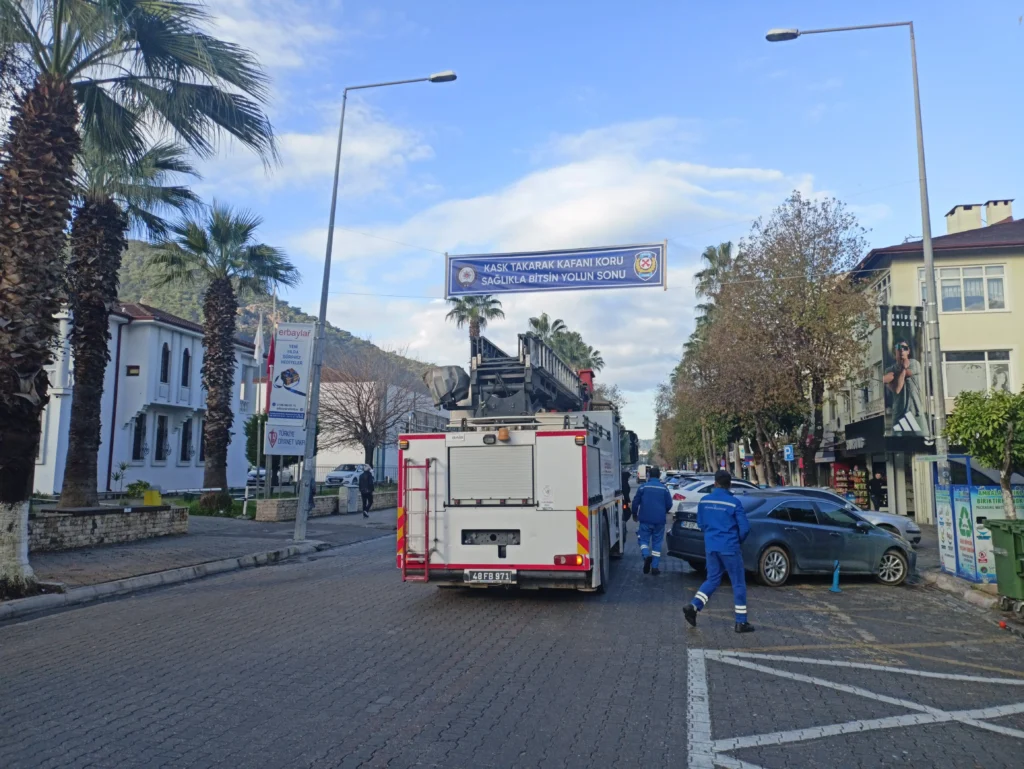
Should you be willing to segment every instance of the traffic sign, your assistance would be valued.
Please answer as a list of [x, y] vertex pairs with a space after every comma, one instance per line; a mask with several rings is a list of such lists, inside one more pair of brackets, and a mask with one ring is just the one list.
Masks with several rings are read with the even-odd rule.
[[795, 445], [789, 444], [784, 446], [784, 461], [794, 461], [795, 457], [794, 446]]

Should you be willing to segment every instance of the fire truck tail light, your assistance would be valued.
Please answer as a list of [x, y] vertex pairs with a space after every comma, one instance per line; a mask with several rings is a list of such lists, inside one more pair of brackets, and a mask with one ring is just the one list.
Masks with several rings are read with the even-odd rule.
[[585, 436], [577, 436], [576, 435], [575, 440], [576, 445], [580, 446], [584, 446], [586, 442], [586, 440]]
[[408, 439], [400, 439], [399, 442], [399, 449], [404, 450], [408, 450], [410, 445]]
[[554, 558], [554, 564], [558, 566], [583, 566], [583, 556], [576, 554], [570, 554], [568, 555], [556, 555]]
[[686, 499], [685, 495], [683, 495], [678, 493], [674, 493], [676, 494], [673, 494], [673, 500], [678, 501], [682, 501]]

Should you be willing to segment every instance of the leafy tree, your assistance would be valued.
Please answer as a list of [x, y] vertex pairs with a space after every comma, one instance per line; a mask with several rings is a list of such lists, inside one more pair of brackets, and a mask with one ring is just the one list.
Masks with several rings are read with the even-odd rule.
[[545, 311], [538, 317], [531, 317], [529, 320], [530, 331], [535, 334], [544, 342], [550, 345], [554, 337], [567, 331], [567, 325], [560, 319], [551, 319]]
[[212, 155], [214, 137], [228, 134], [268, 158], [274, 154], [273, 133], [260, 105], [267, 97], [267, 80], [252, 55], [236, 45], [216, 39], [203, 30], [211, 17], [201, 6], [186, 0], [0, 0], [0, 51], [28, 69], [26, 88], [16, 91], [10, 125], [0, 147], [0, 316], [5, 327], [0, 338], [0, 579], [12, 593], [30, 589], [33, 578], [27, 559], [27, 513], [39, 436], [39, 418], [48, 398], [47, 366], [58, 327], [56, 319], [62, 300], [66, 227], [71, 211], [75, 157], [79, 154], [82, 135], [91, 135], [105, 154], [133, 158], [143, 154], [148, 134], [163, 131], [201, 155]]
[[74, 388], [69, 427], [67, 452], [59, 508], [89, 507], [97, 504], [97, 455], [100, 443], [100, 415], [104, 376], [109, 357], [109, 313], [116, 303], [121, 256], [127, 246], [127, 234], [131, 227], [159, 236], [167, 226], [158, 213], [164, 210], [183, 210], [198, 203], [198, 198], [186, 187], [168, 184], [168, 177], [175, 175], [197, 175], [180, 148], [165, 143], [154, 146], [138, 159], [127, 163], [122, 157], [104, 155], [88, 136], [78, 162], [77, 204], [71, 230], [67, 283], [73, 322], [70, 340], [74, 359]]
[[1011, 485], [1011, 478], [1015, 468], [1024, 465], [1024, 391], [1014, 394], [1002, 392], [985, 393], [966, 391], [956, 397], [954, 411], [947, 417], [946, 436], [951, 443], [964, 447], [965, 451], [986, 465], [999, 470], [1004, 510], [1007, 519], [1017, 520]]
[[506, 317], [501, 307], [501, 301], [490, 295], [481, 295], [448, 299], [451, 308], [446, 316], [447, 320], [455, 322], [457, 328], [462, 328], [465, 324], [469, 326], [469, 339], [479, 338], [483, 329], [487, 326], [489, 321]]
[[579, 332], [573, 331], [566, 331], [555, 335], [552, 339], [551, 346], [555, 353], [576, 371], [588, 369], [599, 371], [606, 366], [600, 351], [587, 344]]
[[185, 218], [170, 228], [170, 237], [163, 241], [155, 260], [164, 269], [166, 283], [207, 284], [204, 299], [204, 359], [202, 371], [202, 383], [207, 392], [207, 418], [204, 436], [206, 457], [203, 486], [223, 490], [204, 494], [199, 505], [208, 509], [221, 509], [230, 504], [227, 479], [227, 453], [233, 416], [231, 408], [235, 366], [235, 345], [238, 290], [267, 295], [275, 285], [294, 286], [298, 280], [297, 271], [280, 249], [256, 241], [256, 231], [262, 222], [261, 218], [247, 211], [236, 211], [215, 202], [208, 214], [201, 220]]
[[602, 382], [595, 385], [595, 395], [599, 398], [610, 402], [620, 413], [627, 403], [626, 399], [618, 385], [614, 384], [608, 384]]

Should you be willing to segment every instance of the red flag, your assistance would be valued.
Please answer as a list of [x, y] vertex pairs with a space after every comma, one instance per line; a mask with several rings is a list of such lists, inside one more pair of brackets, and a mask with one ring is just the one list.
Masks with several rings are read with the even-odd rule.
[[269, 413], [270, 403], [270, 395], [272, 387], [272, 382], [275, 354], [275, 341], [277, 330], [275, 323], [270, 339], [269, 351], [267, 359], [267, 365], [265, 385], [265, 413]]

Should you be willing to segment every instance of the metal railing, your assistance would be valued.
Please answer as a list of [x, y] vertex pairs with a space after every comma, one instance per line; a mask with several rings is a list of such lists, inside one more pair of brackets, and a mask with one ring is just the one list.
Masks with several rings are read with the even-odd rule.
[[537, 337], [531, 334], [519, 334], [519, 341], [520, 346], [519, 357], [522, 364], [545, 370], [554, 378], [557, 383], [575, 397], [579, 396], [581, 388], [581, 381], [577, 373], [568, 365], [546, 344]]

